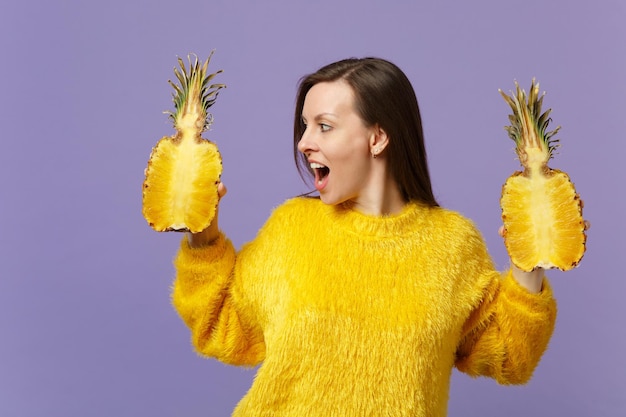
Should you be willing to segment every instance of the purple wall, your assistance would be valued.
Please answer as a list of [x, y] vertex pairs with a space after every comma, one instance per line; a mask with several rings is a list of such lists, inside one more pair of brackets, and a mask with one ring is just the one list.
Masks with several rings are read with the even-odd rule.
[[504, 269], [508, 260], [498, 235], [500, 185], [518, 166], [504, 129], [509, 110], [496, 89], [511, 90], [515, 78], [527, 89], [533, 75], [539, 79], [556, 124], [562, 125], [562, 148], [551, 166], [568, 171], [586, 203], [585, 216], [592, 222], [586, 255], [579, 269], [566, 273], [549, 272], [561, 307], [557, 329], [549, 349], [529, 386], [501, 387], [489, 379], [472, 379], [455, 371], [451, 393], [450, 416], [626, 416], [626, 334], [624, 330], [626, 282], [624, 275], [626, 212], [624, 163], [626, 122], [626, 27], [626, 3], [622, 0], [586, 2], [533, 0], [523, 1], [271, 1], [41, 1], [4, 2], [0, 16], [1, 63], [0, 238], [0, 416], [226, 416], [250, 384], [254, 372], [199, 358], [191, 349], [188, 333], [169, 303], [169, 288], [173, 275], [172, 260], [181, 235], [153, 233], [141, 216], [141, 181], [152, 145], [173, 131], [163, 111], [172, 109], [168, 83], [178, 55], [194, 52], [204, 58], [216, 47], [212, 68], [226, 70], [219, 80], [228, 84], [214, 108], [215, 124], [208, 136], [221, 146], [229, 192], [222, 205], [221, 225], [238, 246], [253, 237], [273, 207], [304, 189], [292, 163], [289, 137], [297, 78], [331, 61], [350, 56], [379, 55], [397, 63], [413, 81], [422, 108], [435, 190], [440, 202], [474, 219], [483, 231], [497, 265]]

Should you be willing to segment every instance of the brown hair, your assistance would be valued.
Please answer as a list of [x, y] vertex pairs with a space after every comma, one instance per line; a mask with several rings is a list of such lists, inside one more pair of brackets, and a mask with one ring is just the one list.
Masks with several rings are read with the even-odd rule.
[[395, 64], [382, 59], [369, 57], [360, 59], [352, 58], [339, 61], [323, 67], [316, 72], [300, 79], [296, 102], [294, 126], [294, 157], [298, 171], [304, 180], [311, 173], [305, 155], [299, 152], [297, 147], [305, 129], [302, 119], [302, 112], [306, 95], [313, 86], [321, 82], [345, 80], [354, 90], [356, 110], [367, 125], [372, 126], [377, 124], [386, 132], [390, 139], [386, 151], [391, 172], [405, 201], [417, 201], [433, 206], [439, 206], [433, 194], [426, 156], [420, 112], [414, 89], [406, 76]]

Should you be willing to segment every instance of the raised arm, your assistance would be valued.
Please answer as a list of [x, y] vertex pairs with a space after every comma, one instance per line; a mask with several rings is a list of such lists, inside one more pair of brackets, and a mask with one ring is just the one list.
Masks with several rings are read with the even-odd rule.
[[[254, 317], [250, 316], [242, 306], [241, 299], [243, 295], [238, 293], [234, 275], [234, 269], [237, 257], [235, 250], [231, 242], [218, 231], [217, 212], [214, 220], [206, 230], [197, 234], [190, 234], [182, 241], [175, 263], [177, 275], [172, 288], [172, 303], [191, 331], [192, 342], [198, 353], [216, 358], [222, 362], [239, 365], [255, 365], [264, 359], [265, 348], [262, 331], [255, 323]], [[226, 194], [226, 188], [220, 184], [220, 197]]]
[[[477, 303], [465, 323], [457, 350], [456, 361], [457, 368], [472, 376], [487, 376], [495, 379], [502, 384], [520, 384], [528, 381], [547, 347], [553, 331], [556, 318], [556, 303], [548, 282], [541, 268], [525, 273], [513, 267], [501, 275], [494, 271], [482, 266], [482, 271], [473, 271], [479, 277], [476, 282], [483, 286]], [[478, 245], [474, 252], [479, 258], [489, 257], [481, 237], [472, 236], [465, 241]]]

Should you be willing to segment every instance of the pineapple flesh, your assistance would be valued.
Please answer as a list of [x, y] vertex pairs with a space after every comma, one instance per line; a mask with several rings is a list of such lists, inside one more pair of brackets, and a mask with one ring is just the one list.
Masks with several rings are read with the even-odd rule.
[[222, 160], [217, 146], [212, 142], [201, 137], [202, 132], [209, 128], [213, 118], [207, 111], [215, 102], [220, 89], [226, 86], [222, 84], [210, 84], [210, 82], [221, 70], [207, 76], [207, 70], [212, 54], [202, 65], [195, 56], [195, 60], [188, 56], [189, 66], [188, 70], [182, 59], [178, 59], [180, 69], [173, 69], [179, 84], [169, 81], [170, 85], [174, 88], [173, 99], [176, 111], [169, 113], [177, 132], [172, 136], [167, 136], [160, 139], [152, 151], [145, 172], [145, 178], [143, 184], [143, 216], [155, 231], [188, 231], [196, 233], [205, 229], [214, 217], [219, 198], [217, 189], [222, 171]]
[[567, 173], [548, 167], [548, 161], [552, 158], [558, 141], [552, 138], [559, 131], [560, 126], [548, 133], [550, 108], [542, 114], [541, 109], [544, 95], [539, 95], [539, 85], [533, 78], [528, 96], [516, 82], [516, 91], [509, 96], [500, 90], [501, 95], [510, 106], [513, 112], [509, 117], [511, 125], [505, 127], [511, 139], [515, 141], [517, 154], [524, 171], [517, 171], [507, 179], [502, 189], [501, 204], [505, 245], [513, 263], [522, 270], [530, 271], [537, 267], [549, 269], [556, 268], [565, 271], [576, 267], [584, 255], [586, 242], [585, 225], [582, 214], [582, 203]]

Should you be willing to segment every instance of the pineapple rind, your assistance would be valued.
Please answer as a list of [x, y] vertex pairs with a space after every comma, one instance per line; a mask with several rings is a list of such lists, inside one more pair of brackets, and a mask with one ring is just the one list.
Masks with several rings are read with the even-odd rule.
[[573, 185], [566, 173], [551, 169], [548, 175], [538, 175], [532, 178], [519, 172], [508, 178], [503, 188], [501, 203], [505, 234], [505, 245], [513, 263], [519, 268], [525, 271], [531, 271], [537, 266], [545, 268], [557, 268], [564, 271], [571, 269], [578, 265], [584, 254], [586, 236], [584, 232], [584, 221], [582, 215], [582, 205]]

